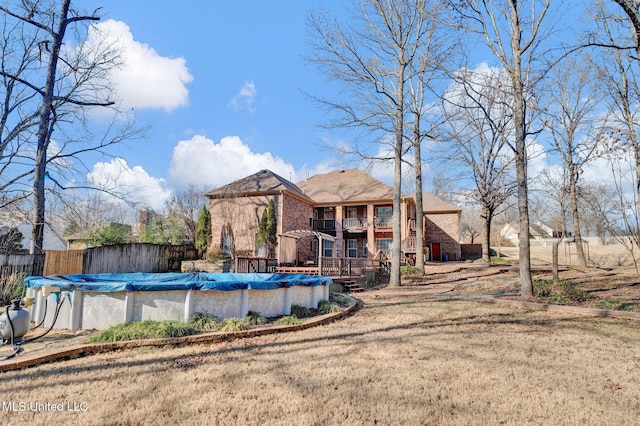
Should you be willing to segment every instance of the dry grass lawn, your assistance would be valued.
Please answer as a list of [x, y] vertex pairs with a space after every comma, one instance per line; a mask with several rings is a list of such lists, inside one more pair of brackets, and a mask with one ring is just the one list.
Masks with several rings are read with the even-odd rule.
[[[109, 353], [0, 374], [3, 406], [0, 422], [5, 425], [31, 424], [64, 425], [126, 424], [179, 425], [280, 425], [375, 424], [398, 425], [449, 424], [582, 424], [637, 424], [640, 413], [640, 322], [531, 310], [426, 295], [415, 289], [405, 295], [385, 290], [363, 294], [364, 308], [342, 321], [298, 332], [252, 338], [220, 344]], [[69, 403], [87, 411], [7, 411], [7, 402], [21, 403]]]

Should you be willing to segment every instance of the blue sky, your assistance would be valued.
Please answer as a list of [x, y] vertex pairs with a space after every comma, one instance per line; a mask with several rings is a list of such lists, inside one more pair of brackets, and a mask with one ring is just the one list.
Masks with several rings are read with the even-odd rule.
[[[266, 168], [296, 182], [311, 174], [354, 165], [324, 147], [326, 143], [350, 143], [343, 130], [329, 131], [315, 125], [328, 122], [323, 111], [303, 94], [310, 93], [329, 98], [335, 87], [328, 84], [323, 76], [303, 59], [308, 53], [307, 17], [313, 9], [328, 8], [333, 15], [344, 11], [344, 3], [327, 0], [281, 0], [269, 2], [261, 0], [223, 1], [186, 0], [178, 5], [174, 1], [158, 0], [151, 2], [124, 0], [75, 0], [73, 6], [89, 11], [101, 6], [99, 29], [120, 43], [125, 61], [123, 68], [113, 76], [113, 88], [127, 110], [132, 108], [139, 123], [153, 125], [145, 140], [133, 141], [112, 151], [119, 159], [96, 159], [94, 164], [88, 164], [90, 180], [115, 179], [124, 186], [134, 187], [135, 200], [144, 206], [160, 210], [173, 188], [192, 183], [212, 189]], [[550, 165], [547, 155], [538, 155], [529, 160], [530, 177]], [[473, 47], [476, 58], [469, 66], [476, 67], [496, 64], [491, 54], [482, 55], [482, 46]], [[387, 168], [374, 169], [373, 176], [391, 184]], [[601, 176], [602, 164], [592, 168], [594, 176]]]
[[241, 1], [185, 1], [178, 6], [171, 1], [78, 0], [74, 6], [89, 11], [102, 6], [100, 28], [114, 34], [123, 42], [126, 64], [114, 86], [127, 107], [131, 106], [139, 123], [153, 125], [146, 139], [129, 143], [114, 152], [127, 163], [104, 160], [94, 168], [94, 173], [118, 173], [114, 168], [125, 168], [140, 187], [139, 193], [155, 194], [148, 200], [155, 208], [171, 187], [192, 183], [216, 187], [264, 168], [268, 168], [295, 182], [306, 174], [325, 171], [336, 166], [331, 152], [323, 148], [323, 140], [334, 136], [314, 125], [322, 121], [322, 111], [304, 93], [324, 92], [326, 87], [322, 76], [303, 60], [307, 38], [306, 18], [312, 9], [325, 4], [320, 1]]

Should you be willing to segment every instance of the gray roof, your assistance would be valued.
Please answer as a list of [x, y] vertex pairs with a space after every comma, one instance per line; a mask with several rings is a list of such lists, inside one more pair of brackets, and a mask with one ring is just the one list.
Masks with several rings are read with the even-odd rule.
[[210, 198], [214, 198], [237, 197], [253, 195], [266, 195], [275, 194], [286, 191], [311, 201], [303, 191], [294, 184], [269, 170], [262, 170], [254, 174], [238, 180], [204, 194]]

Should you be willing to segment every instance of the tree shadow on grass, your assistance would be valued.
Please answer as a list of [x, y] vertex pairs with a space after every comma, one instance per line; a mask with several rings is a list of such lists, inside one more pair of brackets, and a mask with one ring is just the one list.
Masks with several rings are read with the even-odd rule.
[[[448, 318], [429, 318], [397, 324], [376, 324], [376, 318], [368, 316], [360, 331], [355, 326], [345, 333], [329, 326], [321, 330], [327, 332], [320, 336], [304, 337], [305, 331], [287, 334], [256, 337], [243, 338], [231, 346], [198, 344], [196, 353], [176, 356], [169, 353], [147, 359], [119, 360], [105, 364], [96, 363], [86, 366], [70, 365], [65, 361], [56, 364], [5, 373], [7, 391], [36, 391], [39, 387], [38, 380], [57, 377], [57, 381], [62, 384], [83, 383], [91, 384], [92, 379], [73, 378], [75, 375], [100, 371], [110, 374], [118, 370], [135, 368], [141, 374], [150, 374], [159, 373], [175, 368], [186, 370], [197, 368], [210, 357], [233, 354], [248, 354], [258, 350], [275, 348], [283, 354], [289, 355], [299, 351], [307, 353], [311, 348], [328, 347], [332, 348], [349, 347], [348, 345], [387, 344], [391, 352], [400, 331], [414, 330], [408, 338], [427, 338], [444, 334], [451, 336], [466, 336], [479, 333], [492, 334], [498, 327], [511, 325], [521, 327], [509, 333], [530, 333], [532, 329], [541, 330], [547, 329], [551, 332], [566, 329], [580, 329], [629, 343], [628, 336], [611, 336], [611, 330], [593, 328], [593, 321], [602, 321], [602, 319], [587, 320], [583, 317], [569, 316], [556, 316], [549, 318], [535, 317], [537, 310], [524, 310], [508, 312], [493, 312], [477, 314], [467, 312], [447, 311], [454, 317]], [[387, 307], [403, 307], [414, 308], [426, 302], [396, 301], [372, 307], [377, 310]], [[460, 299], [438, 299], [436, 304], [459, 303]], [[358, 314], [354, 314], [349, 321], [358, 321]]]

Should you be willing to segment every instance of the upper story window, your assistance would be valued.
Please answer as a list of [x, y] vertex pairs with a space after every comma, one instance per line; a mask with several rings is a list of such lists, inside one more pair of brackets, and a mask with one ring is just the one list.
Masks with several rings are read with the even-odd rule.
[[334, 213], [334, 209], [330, 207], [325, 207], [324, 210], [324, 219], [333, 219], [335, 218]]
[[392, 207], [376, 207], [376, 216], [379, 217], [392, 217]]

